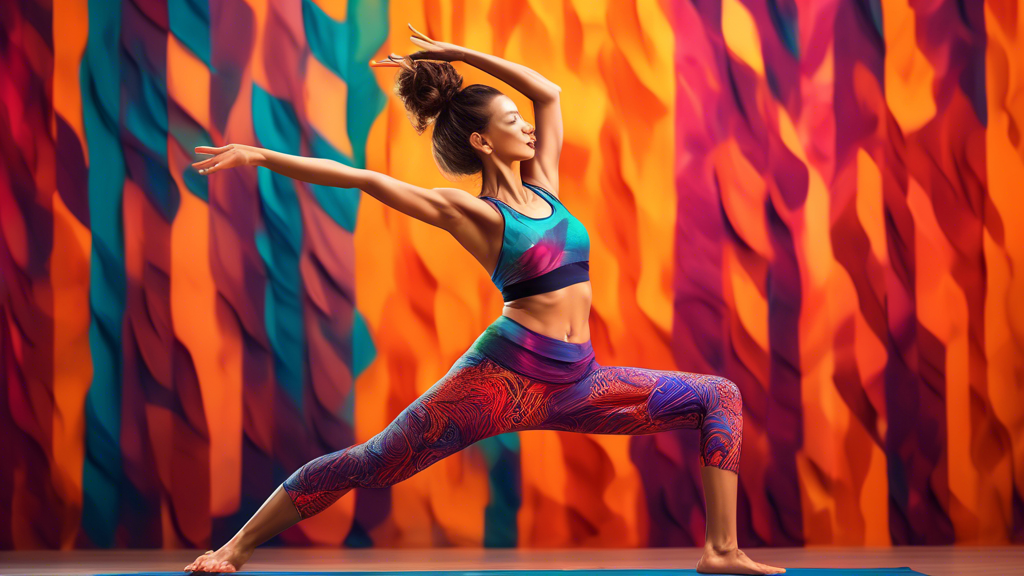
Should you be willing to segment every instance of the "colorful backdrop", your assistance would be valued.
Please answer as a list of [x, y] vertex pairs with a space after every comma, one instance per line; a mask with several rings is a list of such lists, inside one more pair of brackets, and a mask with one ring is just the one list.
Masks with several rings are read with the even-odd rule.
[[[561, 197], [592, 233], [592, 340], [601, 363], [722, 374], [742, 388], [745, 421], [738, 510], [740, 546], [1024, 543], [1024, 6], [1015, 0], [775, 0], [549, 1], [183, 0], [30, 0], [0, 3], [0, 369], [0, 548], [210, 547], [228, 539], [282, 480], [306, 460], [370, 438], [437, 380], [501, 312], [502, 301], [483, 268], [447, 234], [389, 208], [356, 190], [309, 186], [254, 167], [200, 177], [190, 167], [194, 145], [246, 143], [377, 170], [426, 187], [447, 186], [431, 160], [428, 136], [417, 136], [392, 90], [395, 69], [369, 69], [370, 59], [412, 51], [407, 21], [428, 35], [525, 63], [561, 86], [565, 136], [560, 169]], [[704, 513], [695, 430], [633, 437], [534, 431], [489, 438], [388, 489], [358, 490], [274, 540], [276, 544], [348, 546], [692, 546], [704, 543]], [[460, 63], [466, 82], [494, 84], [531, 116], [530, 102], [500, 81]], [[456, 184], [476, 195], [479, 179]]]

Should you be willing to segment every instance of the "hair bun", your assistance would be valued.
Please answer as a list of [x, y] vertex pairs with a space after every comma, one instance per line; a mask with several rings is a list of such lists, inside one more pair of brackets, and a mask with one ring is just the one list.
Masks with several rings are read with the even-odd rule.
[[417, 133], [422, 133], [430, 123], [434, 121], [445, 108], [453, 104], [462, 86], [463, 78], [449, 62], [413, 61], [411, 68], [401, 67], [397, 77], [394, 90], [412, 117], [412, 121]]

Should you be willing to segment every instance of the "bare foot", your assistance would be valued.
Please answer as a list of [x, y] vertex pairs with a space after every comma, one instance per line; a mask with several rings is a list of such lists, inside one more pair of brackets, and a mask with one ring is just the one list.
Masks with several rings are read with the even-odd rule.
[[704, 554], [695, 568], [698, 573], [721, 574], [778, 574], [785, 573], [785, 569], [755, 562], [736, 547], [725, 551], [716, 551], [712, 546], [705, 546]]
[[253, 549], [244, 550], [236, 549], [228, 543], [215, 552], [209, 550], [183, 569], [187, 571], [211, 573], [223, 573], [236, 572], [252, 555]]

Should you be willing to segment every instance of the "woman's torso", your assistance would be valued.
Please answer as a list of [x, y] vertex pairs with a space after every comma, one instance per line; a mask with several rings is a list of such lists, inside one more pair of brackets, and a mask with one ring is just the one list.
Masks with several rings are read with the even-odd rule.
[[502, 314], [515, 320], [524, 326], [541, 334], [573, 343], [582, 343], [590, 340], [589, 319], [592, 297], [591, 282], [587, 281], [568, 286], [552, 292], [529, 296], [505, 303]]
[[513, 207], [497, 198], [478, 196], [494, 209], [485, 219], [485, 250], [470, 250], [490, 273], [492, 281], [503, 293], [505, 304], [502, 313], [535, 332], [567, 342], [581, 343], [590, 340], [588, 323], [592, 297], [591, 284], [589, 280], [589, 236], [585, 228], [556, 197], [543, 188], [524, 182], [524, 188], [534, 192], [535, 204], [529, 207]]

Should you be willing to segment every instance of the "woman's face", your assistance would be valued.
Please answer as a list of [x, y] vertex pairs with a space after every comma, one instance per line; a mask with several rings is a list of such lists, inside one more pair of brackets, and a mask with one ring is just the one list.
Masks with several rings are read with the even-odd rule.
[[507, 162], [528, 160], [534, 157], [535, 150], [532, 144], [535, 140], [534, 133], [534, 126], [522, 118], [516, 105], [510, 98], [504, 95], [498, 95], [490, 102], [491, 118], [485, 134], [485, 141], [492, 149], [491, 153], [496, 155]]

